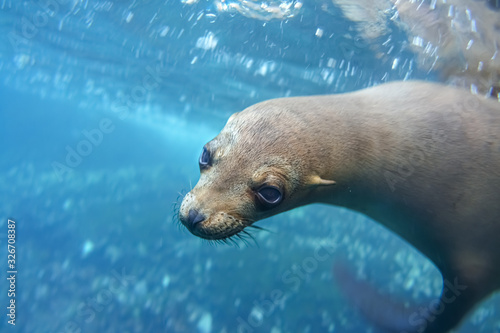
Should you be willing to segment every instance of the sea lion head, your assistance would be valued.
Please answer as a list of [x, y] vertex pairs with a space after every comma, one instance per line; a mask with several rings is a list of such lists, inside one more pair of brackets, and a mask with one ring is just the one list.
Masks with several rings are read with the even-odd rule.
[[218, 136], [204, 146], [199, 160], [200, 170], [200, 178], [197, 184], [184, 198], [179, 211], [180, 220], [190, 232], [202, 238], [215, 240], [228, 238], [239, 233], [246, 227], [259, 220], [308, 203], [318, 185], [333, 184], [334, 182], [322, 180], [319, 176], [320, 171], [313, 168], [318, 157], [311, 155], [314, 149], [308, 149], [312, 142], [307, 141], [304, 135], [305, 125], [293, 112], [287, 112], [275, 101], [267, 101], [253, 106], [232, 116]]

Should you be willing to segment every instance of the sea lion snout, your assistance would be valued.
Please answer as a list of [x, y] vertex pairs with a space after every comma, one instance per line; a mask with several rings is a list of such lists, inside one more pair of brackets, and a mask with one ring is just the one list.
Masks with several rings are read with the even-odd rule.
[[180, 209], [179, 214], [179, 218], [182, 224], [193, 234], [198, 235], [197, 230], [200, 226], [199, 225], [203, 222], [207, 220], [207, 216], [206, 212], [202, 211], [196, 201], [196, 197], [192, 193], [188, 193], [183, 200]]
[[190, 209], [188, 215], [187, 223], [192, 227], [195, 227], [198, 223], [203, 221], [205, 220], [205, 216], [195, 209]]
[[192, 234], [205, 239], [224, 239], [233, 236], [241, 231], [253, 222], [237, 207], [232, 207], [229, 202], [224, 203], [218, 200], [214, 199], [214, 193], [209, 189], [201, 187], [196, 187], [184, 197], [179, 213], [179, 218], [181, 222]]
[[194, 208], [190, 208], [187, 214], [180, 212], [179, 215], [180, 220], [183, 225], [192, 233], [196, 235], [198, 233], [197, 230], [199, 224], [206, 220], [206, 216], [198, 210]]

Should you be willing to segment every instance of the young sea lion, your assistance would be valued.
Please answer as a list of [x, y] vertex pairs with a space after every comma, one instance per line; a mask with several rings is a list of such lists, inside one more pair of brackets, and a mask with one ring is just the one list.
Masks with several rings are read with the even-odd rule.
[[[304, 205], [317, 202], [346, 207], [369, 216], [404, 238], [436, 264], [444, 279], [443, 292], [434, 312], [421, 320], [401, 311], [394, 329], [410, 332], [445, 332], [455, 327], [472, 307], [500, 287], [500, 154], [500, 103], [454, 88], [432, 83], [408, 81], [390, 83], [356, 92], [336, 95], [284, 98], [262, 102], [233, 115], [218, 136], [205, 145], [199, 160], [201, 175], [196, 187], [183, 199], [179, 214], [181, 222], [195, 235], [208, 239], [223, 239], [235, 235], [258, 220]], [[340, 268], [339, 275], [342, 279], [346, 272]]]

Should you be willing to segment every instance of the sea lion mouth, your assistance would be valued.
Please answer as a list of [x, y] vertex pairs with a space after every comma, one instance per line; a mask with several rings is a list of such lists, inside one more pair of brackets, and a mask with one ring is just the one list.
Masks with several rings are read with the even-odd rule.
[[[238, 247], [240, 243], [237, 241], [240, 241], [248, 246], [252, 243], [257, 245], [257, 242], [254, 237], [249, 231], [245, 230], [246, 227], [244, 226], [227, 230], [223, 232], [212, 233], [212, 230], [204, 228], [202, 226], [198, 226], [194, 228], [186, 228], [194, 235], [210, 242], [226, 244], [232, 244]], [[261, 227], [250, 225], [246, 226], [257, 229], [262, 229]], [[210, 232], [206, 231], [210, 230]]]
[[232, 237], [241, 238], [241, 235], [250, 235], [244, 229], [249, 226], [252, 226], [253, 221], [236, 217], [225, 212], [219, 212], [206, 218], [198, 211], [192, 209], [191, 208], [187, 214], [179, 214], [179, 220], [193, 235], [208, 240], [220, 241], [231, 239]]
[[189, 231], [194, 235], [201, 238], [208, 240], [221, 240], [225, 239], [230, 238], [237, 235], [244, 230], [244, 227], [234, 228], [230, 228], [222, 230], [218, 228], [215, 231], [214, 228], [208, 227], [204, 227], [203, 222], [193, 226], [186, 226]]

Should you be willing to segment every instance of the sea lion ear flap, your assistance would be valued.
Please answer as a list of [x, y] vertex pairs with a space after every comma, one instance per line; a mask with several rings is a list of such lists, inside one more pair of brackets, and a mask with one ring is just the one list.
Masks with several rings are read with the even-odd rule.
[[312, 175], [314, 176], [310, 176], [307, 180], [307, 184], [311, 186], [326, 186], [335, 185], [336, 183], [336, 182], [332, 180], [328, 180], [324, 179], [317, 175]]

